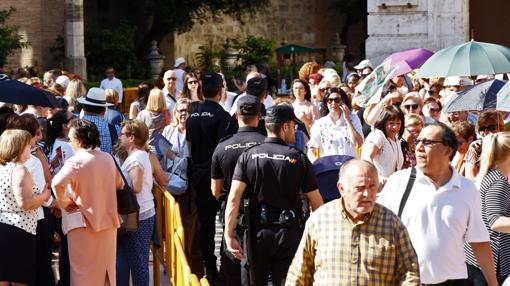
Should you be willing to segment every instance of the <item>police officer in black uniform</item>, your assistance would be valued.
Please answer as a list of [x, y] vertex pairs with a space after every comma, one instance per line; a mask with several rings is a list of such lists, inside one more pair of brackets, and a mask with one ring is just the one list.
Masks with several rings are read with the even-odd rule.
[[[272, 274], [273, 285], [283, 285], [288, 269], [296, 251], [301, 237], [299, 222], [301, 211], [300, 194], [301, 190], [307, 197], [313, 210], [317, 209], [323, 202], [317, 186], [317, 181], [310, 162], [305, 154], [294, 148], [287, 146], [295, 142], [295, 129], [298, 121], [291, 107], [287, 105], [276, 105], [267, 110], [265, 121], [268, 136], [263, 144], [248, 149], [240, 156], [235, 169], [227, 203], [225, 219], [225, 242], [228, 250], [235, 257], [249, 264], [249, 279], [243, 279], [243, 284], [257, 285], [267, 285], [268, 273]], [[249, 214], [249, 231], [244, 240], [243, 247], [235, 236], [234, 230], [242, 196], [246, 190], [249, 201], [245, 214]]]
[[[259, 77], [255, 77], [247, 80], [247, 85], [246, 94], [240, 95], [238, 100], [237, 109], [240, 105], [240, 100], [247, 95], [251, 95], [257, 97], [262, 104], [261, 111], [261, 116], [259, 122], [257, 126], [257, 131], [265, 136], [267, 135], [264, 122], [264, 118], [266, 113], [266, 109], [263, 103], [267, 96], [268, 96], [267, 81], [266, 79]], [[235, 114], [231, 117], [228, 128], [228, 133], [233, 134], [237, 133], [239, 127], [237, 118]], [[232, 108], [236, 108], [234, 105]]]
[[[238, 103], [239, 109], [234, 116], [237, 118], [239, 129], [235, 135], [223, 138], [216, 148], [212, 158], [211, 177], [211, 187], [214, 196], [219, 198], [220, 206], [220, 220], [226, 205], [226, 200], [234, 171], [238, 158], [247, 148], [260, 144], [264, 142], [265, 136], [259, 133], [257, 129], [261, 114], [260, 114], [262, 105], [257, 97], [250, 95], [245, 95], [239, 99]], [[238, 260], [232, 256], [229, 252], [225, 251], [224, 242], [222, 242], [221, 255], [221, 271], [226, 281], [226, 285], [241, 285], [241, 267]]]
[[187, 121], [186, 128], [187, 132], [186, 136], [190, 150], [192, 162], [191, 168], [190, 179], [192, 190], [196, 192], [198, 213], [200, 224], [200, 244], [202, 252], [202, 257], [206, 270], [206, 276], [213, 285], [218, 277], [216, 262], [217, 258], [214, 254], [215, 246], [214, 238], [215, 232], [215, 218], [218, 207], [217, 199], [211, 194], [211, 161], [212, 155], [218, 143], [226, 134], [226, 129], [230, 116], [222, 107], [219, 103], [223, 81], [222, 77], [216, 73], [205, 73], [202, 79], [202, 87], [205, 100], [203, 103], [197, 104]]

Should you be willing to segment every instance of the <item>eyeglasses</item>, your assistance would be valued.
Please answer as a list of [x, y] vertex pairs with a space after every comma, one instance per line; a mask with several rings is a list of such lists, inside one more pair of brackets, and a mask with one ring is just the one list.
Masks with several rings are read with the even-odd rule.
[[165, 80], [169, 81], [175, 81], [178, 79], [175, 77], [170, 77]]
[[433, 145], [433, 144], [437, 144], [439, 143], [443, 144], [443, 141], [434, 140], [424, 139], [416, 139], [415, 138], [414, 143], [416, 146], [421, 142], [425, 147], [429, 147]]
[[485, 126], [479, 127], [479, 132], [483, 132], [485, 131], [490, 132], [494, 132], [498, 130], [498, 125], [487, 125]]
[[418, 109], [419, 105], [417, 104], [411, 104], [407, 105], [404, 105], [404, 108], [407, 110], [414, 110]]
[[301, 86], [299, 87], [293, 87], [294, 90], [301, 90], [305, 88]]
[[441, 109], [437, 108], [429, 108], [429, 111], [432, 112], [436, 113], [441, 111]]
[[178, 111], [177, 109], [177, 113], [188, 113], [188, 109], [179, 109]]
[[189, 81], [186, 83], [191, 84], [196, 84], [199, 82], [197, 81]]
[[328, 98], [327, 101], [329, 103], [335, 102], [336, 103], [340, 103], [340, 100], [342, 100], [338, 97], [334, 97], [336, 98]]

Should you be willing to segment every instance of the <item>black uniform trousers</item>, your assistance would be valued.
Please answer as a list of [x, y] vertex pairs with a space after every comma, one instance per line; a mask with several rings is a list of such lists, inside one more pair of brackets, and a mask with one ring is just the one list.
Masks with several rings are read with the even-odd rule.
[[[261, 225], [253, 225], [255, 232], [252, 236], [253, 260], [251, 267], [254, 267], [254, 273], [256, 285], [268, 285], [268, 277], [270, 272], [271, 274], [273, 285], [284, 285], [286, 276], [291, 263], [299, 245], [302, 233], [298, 221], [286, 226], [274, 225], [263, 226]], [[242, 271], [244, 277], [246, 271], [243, 267]], [[244, 278], [243, 278], [243, 284], [247, 286]]]
[[38, 220], [37, 224], [36, 235], [37, 252], [36, 281], [35, 285], [54, 286], [55, 284], [55, 280], [52, 268], [52, 258], [53, 238], [55, 222], [56, 219], [47, 207], [43, 207], [44, 215], [44, 219]]
[[196, 193], [196, 197], [198, 216], [200, 224], [200, 244], [202, 252], [202, 257], [208, 275], [212, 274], [213, 275], [217, 274], [216, 262], [217, 258], [214, 253], [215, 247], [215, 243], [214, 239], [215, 235], [215, 220], [218, 209], [218, 203], [215, 197], [212, 195], [210, 173], [211, 173], [210, 168], [192, 168], [192, 188]]
[[[241, 265], [240, 261], [236, 258], [227, 250], [224, 238], [223, 236], [220, 252], [221, 254], [221, 262], [220, 271], [223, 276], [226, 286], [242, 286], [241, 279]], [[240, 229], [236, 229], [236, 236], [239, 242], [241, 241], [242, 235], [244, 231]]]

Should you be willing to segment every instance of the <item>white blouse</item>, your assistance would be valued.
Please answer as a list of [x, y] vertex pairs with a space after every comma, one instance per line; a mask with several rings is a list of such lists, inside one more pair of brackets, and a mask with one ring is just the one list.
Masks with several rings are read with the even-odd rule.
[[379, 154], [373, 158], [373, 162], [378, 171], [379, 175], [383, 177], [388, 177], [396, 171], [401, 169], [404, 161], [402, 149], [400, 143], [398, 139], [392, 140], [388, 139], [384, 133], [381, 130], [375, 129], [367, 136], [364, 143], [371, 143], [375, 145], [379, 150]]

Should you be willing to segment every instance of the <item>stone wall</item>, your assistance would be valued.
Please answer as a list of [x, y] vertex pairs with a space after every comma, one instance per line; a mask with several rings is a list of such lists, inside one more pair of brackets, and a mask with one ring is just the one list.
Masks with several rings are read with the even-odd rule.
[[425, 48], [435, 51], [452, 45], [459, 44], [468, 40], [469, 22], [469, 0], [452, 0], [448, 1], [440, 0], [368, 0], [368, 38], [366, 42], [366, 50], [367, 58], [371, 59], [374, 64], [378, 64], [387, 56], [394, 52], [412, 48]]
[[4, 10], [12, 6], [16, 8], [16, 12], [9, 18], [8, 25], [14, 25], [19, 27], [19, 33], [30, 43], [29, 47], [19, 50], [8, 58], [8, 65], [11, 67], [26, 66], [30, 66], [37, 63], [44, 69], [53, 67], [54, 63], [50, 53], [50, 49], [55, 43], [57, 37], [63, 35], [64, 31], [64, 0], [2, 0], [0, 3], [0, 9]]
[[[160, 45], [160, 52], [166, 56], [165, 67], [172, 67], [175, 57], [184, 56], [190, 65], [197, 65], [196, 56], [199, 51], [199, 47], [209, 42], [218, 47], [222, 47], [228, 37], [243, 40], [248, 35], [263, 37], [271, 40], [275, 43], [275, 47], [279, 47], [283, 41], [290, 43], [316, 48], [327, 48], [333, 43], [335, 36], [342, 28], [339, 19], [331, 7], [333, 0], [314, 0], [306, 1], [284, 0], [271, 0], [268, 8], [253, 15], [245, 15], [242, 23], [228, 16], [222, 16], [214, 18], [210, 15], [194, 26], [190, 31], [180, 34], [170, 35], [164, 39]], [[354, 34], [362, 32], [362, 29], [356, 29]], [[359, 43], [355, 43], [357, 49], [359, 49]], [[358, 34], [354, 38], [361, 38]]]

